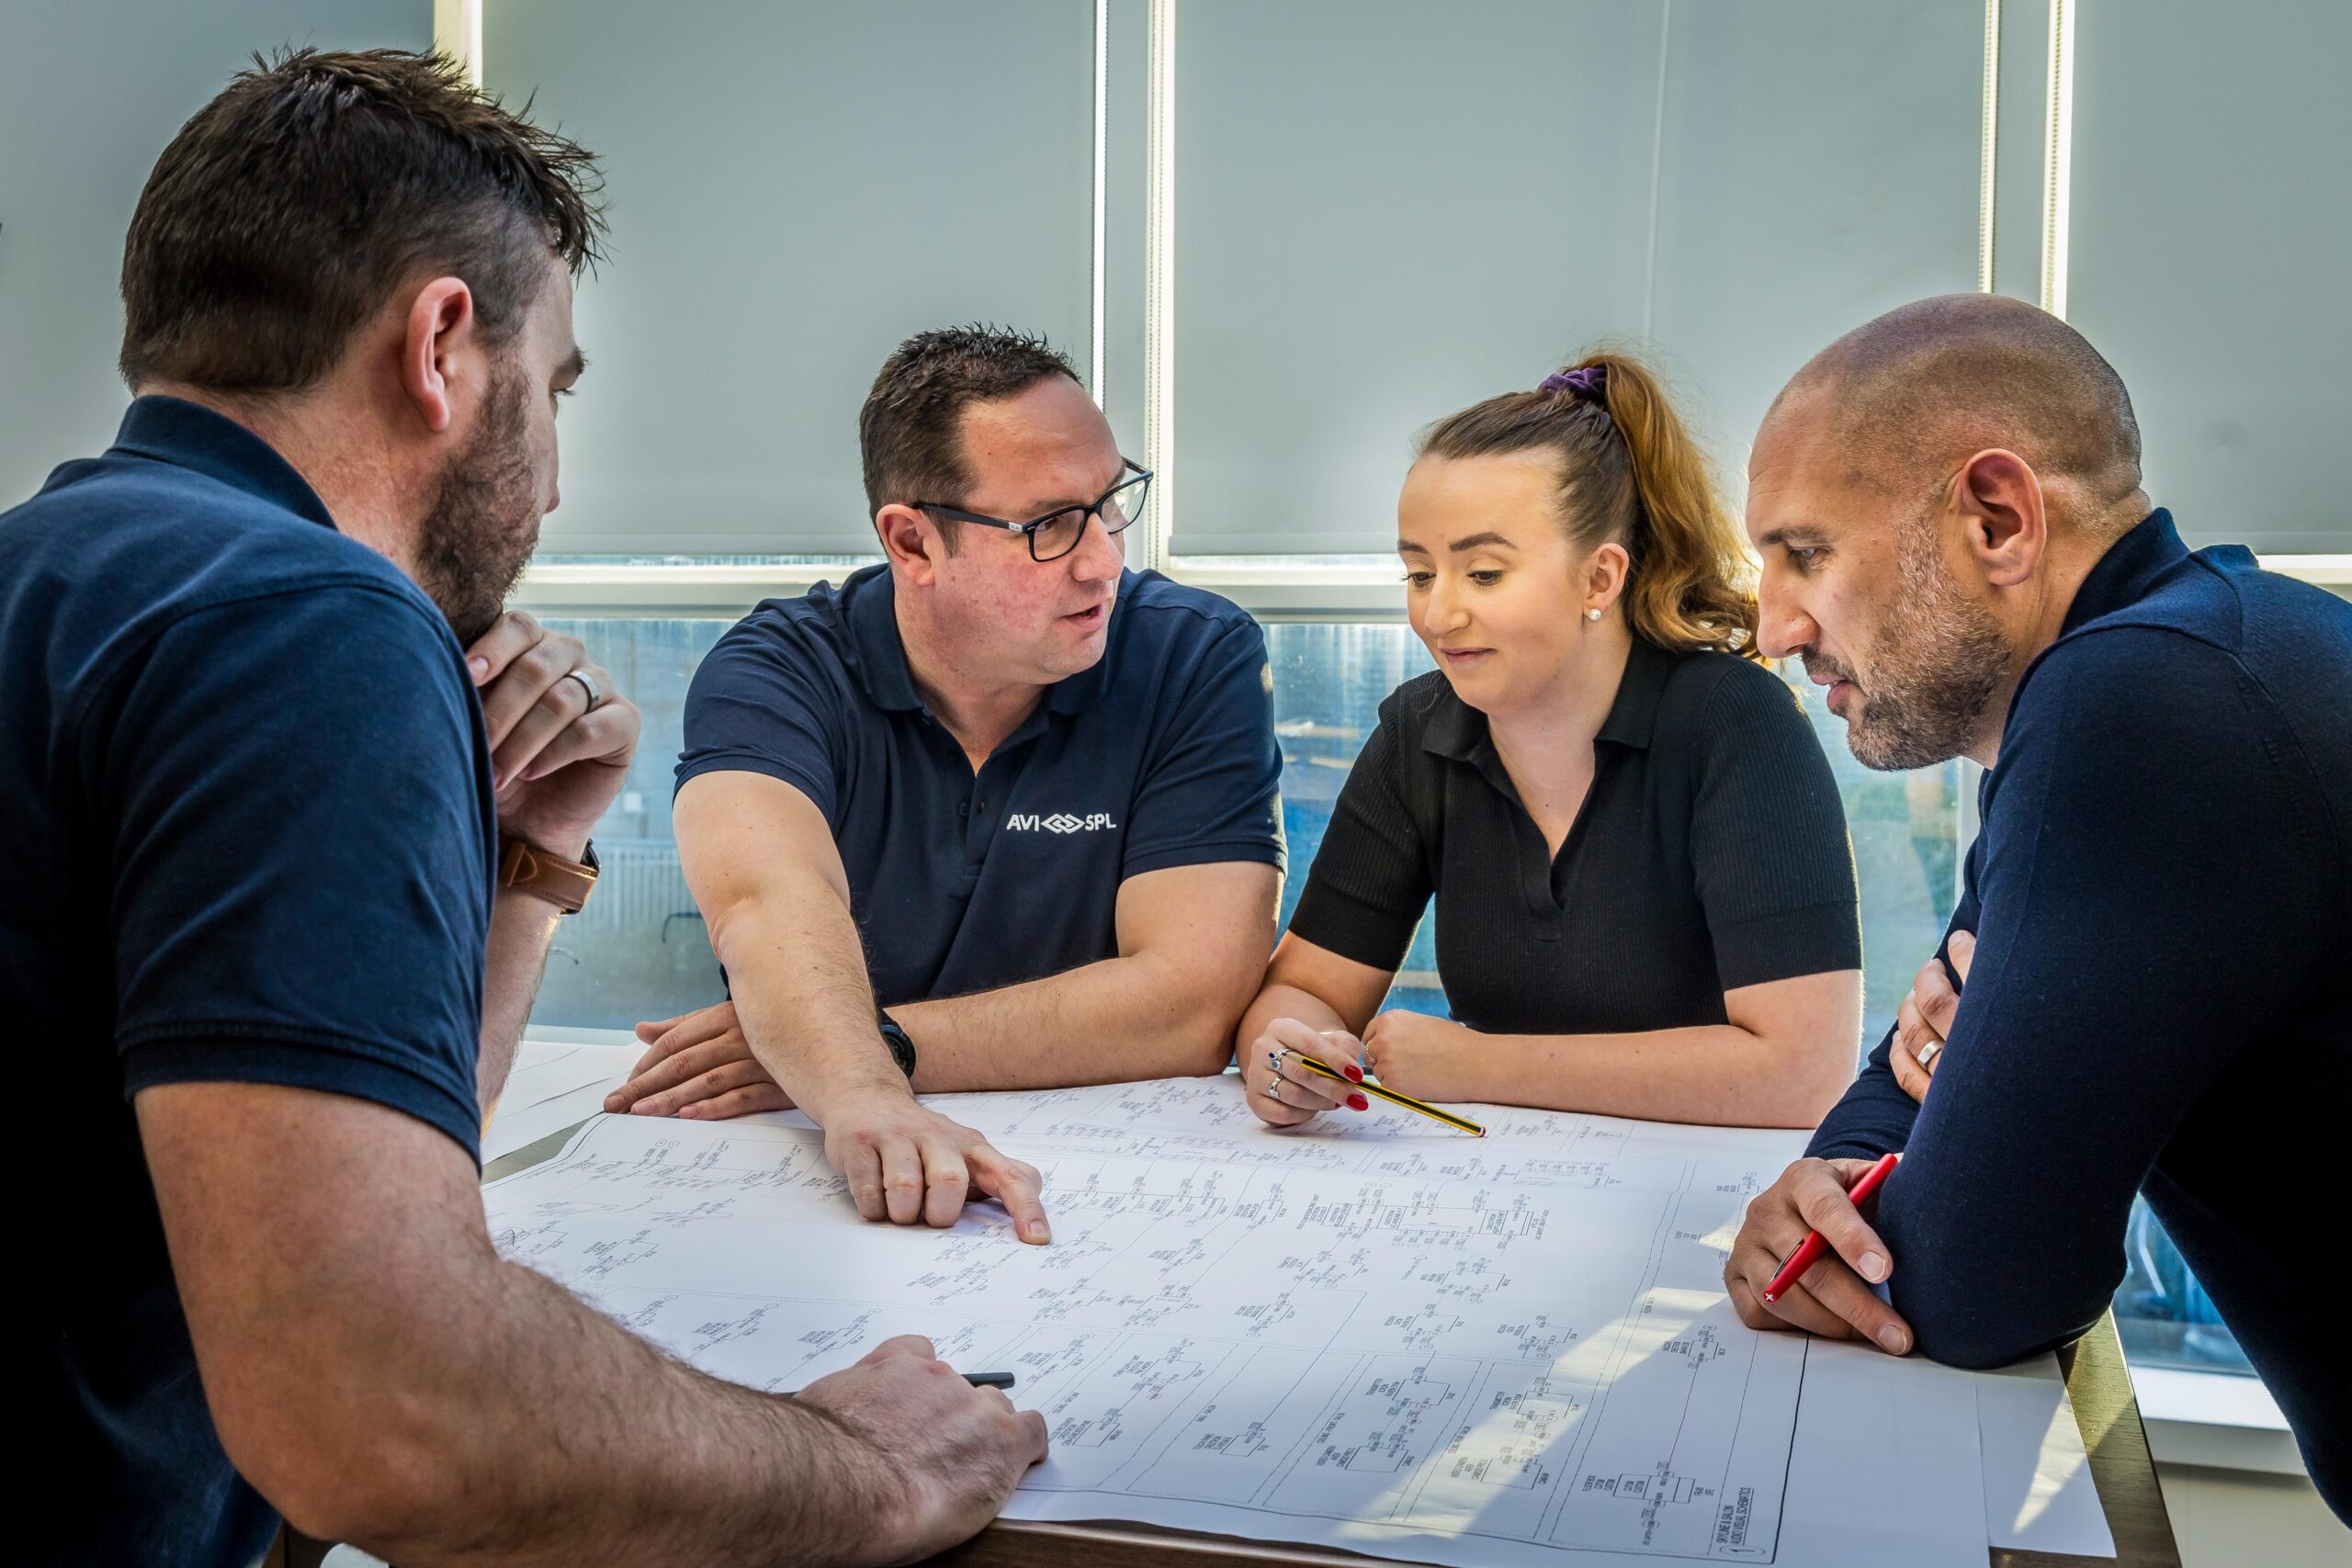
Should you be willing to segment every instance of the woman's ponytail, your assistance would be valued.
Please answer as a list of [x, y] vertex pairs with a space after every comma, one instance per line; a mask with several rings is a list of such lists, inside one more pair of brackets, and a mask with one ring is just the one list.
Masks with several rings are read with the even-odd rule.
[[1579, 552], [1613, 541], [1624, 546], [1631, 564], [1623, 600], [1630, 627], [1647, 641], [1678, 652], [1711, 649], [1757, 659], [1758, 609], [1747, 558], [1736, 528], [1719, 498], [1711, 467], [1649, 369], [1625, 355], [1595, 352], [1546, 378], [1537, 389], [1495, 397], [1437, 423], [1422, 440], [1421, 454], [1460, 458], [1550, 447], [1561, 458], [1562, 511]]

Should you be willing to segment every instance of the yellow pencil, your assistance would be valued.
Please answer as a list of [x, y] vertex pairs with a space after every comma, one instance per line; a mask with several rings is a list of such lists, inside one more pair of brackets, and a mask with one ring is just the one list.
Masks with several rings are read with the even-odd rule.
[[1478, 1123], [1408, 1096], [1384, 1088], [1374, 1083], [1352, 1080], [1317, 1059], [1294, 1052], [1307, 1068], [1354, 1089], [1431, 1118], [1454, 1128], [1483, 1138], [1487, 1130]]

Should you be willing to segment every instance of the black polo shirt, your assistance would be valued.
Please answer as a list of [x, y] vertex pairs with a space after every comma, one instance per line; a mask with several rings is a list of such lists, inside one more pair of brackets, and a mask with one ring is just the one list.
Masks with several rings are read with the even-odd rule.
[[1916, 1105], [1892, 1077], [1886, 1040], [1812, 1143], [1825, 1158], [1905, 1151], [1874, 1213], [1892, 1256], [1891, 1296], [1928, 1356], [1966, 1366], [1999, 1365], [2071, 1340], [2098, 1321], [2123, 1276], [2125, 1228], [2134, 1193], [2143, 1193], [2289, 1419], [2318, 1490], [2339, 1516], [2352, 1521], [2352, 1347], [2341, 1325], [2333, 1193], [2352, 1140], [2352, 1010], [2345, 1006], [2345, 954], [2352, 935], [2352, 605], [2318, 588], [2265, 571], [2238, 546], [2189, 552], [2162, 509], [2114, 544], [2079, 587], [2056, 640], [2028, 667], [2012, 695], [1951, 929], [1975, 932], [1976, 953], [1930, 1093]]
[[762, 773], [795, 786], [825, 814], [843, 862], [877, 999], [885, 1006], [1007, 987], [1117, 955], [1114, 907], [1121, 881], [1156, 869], [1222, 862], [1283, 863], [1269, 669], [1261, 629], [1230, 602], [1150, 573], [1123, 573], [1102, 659], [1049, 688], [1035, 711], [976, 772], [956, 739], [928, 711], [913, 685], [895, 617], [892, 576], [876, 566], [796, 600], [768, 600], [725, 636], [700, 666], [689, 690], [678, 782], [727, 770]]
[[15, 1423], [30, 1440], [15, 1461], [24, 1506], [5, 1525], [10, 1561], [247, 1565], [267, 1546], [277, 1519], [223, 1454], [203, 1395], [130, 1100], [141, 1089], [186, 1080], [268, 1083], [358, 1096], [420, 1118], [473, 1154], [480, 1126], [475, 1077], [494, 837], [487, 745], [460, 649], [436, 607], [381, 556], [337, 532], [317, 495], [265, 442], [234, 423], [186, 401], [149, 397], [132, 404], [111, 451], [58, 469], [37, 497], [0, 516], [0, 978], [32, 1106], [4, 1142], [17, 1280], [0, 1310]]
[[1596, 771], [1588, 796], [1557, 855], [1552, 855], [1490, 741], [1485, 716], [1455, 697], [1442, 671], [1405, 682], [1382, 704], [1379, 724], [1346, 782], [1289, 928], [1294, 934], [1358, 963], [1395, 971], [1434, 895], [1440, 976], [1454, 1018], [1480, 1032], [1542, 1034], [1625, 1032], [1725, 1022], [1724, 990], [1861, 964], [1855, 870], [1835, 779], [1792, 690], [1768, 669], [1727, 654], [1674, 654], [1636, 637], [1612, 706], [1596, 739]]

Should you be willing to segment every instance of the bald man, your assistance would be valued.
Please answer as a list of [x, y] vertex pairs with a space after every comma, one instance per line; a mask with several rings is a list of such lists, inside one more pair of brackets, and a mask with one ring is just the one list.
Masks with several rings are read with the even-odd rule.
[[[1981, 824], [1951, 929], [1889, 1034], [1801, 1160], [1752, 1204], [1725, 1269], [1730, 1293], [1751, 1325], [1798, 1327], [1973, 1368], [2003, 1364], [2070, 1342], [2098, 1319], [2119, 1282], [2131, 1200], [2144, 1193], [2289, 1417], [2320, 1492], [2340, 1517], [2352, 1512], [2352, 1354], [2324, 1273], [2339, 1249], [2334, 1197], [2352, 1129], [2342, 1085], [2352, 1050], [2341, 972], [2352, 925], [2352, 604], [2261, 570], [2242, 547], [2190, 551], [2141, 487], [2139, 434], [2125, 388], [2108, 363], [2063, 321], [2012, 299], [1967, 295], [1917, 302], [1860, 327], [1805, 366], [1770, 411], [1753, 448], [1747, 525], [1762, 561], [1762, 648], [1803, 660], [1867, 766], [1908, 770], [1964, 754], [1984, 765]], [[1781, 1261], [1816, 1226], [1836, 1252], [1769, 1305], [1760, 1293]], [[1867, 1224], [1845, 1190], [1872, 1159], [1905, 1152]]]

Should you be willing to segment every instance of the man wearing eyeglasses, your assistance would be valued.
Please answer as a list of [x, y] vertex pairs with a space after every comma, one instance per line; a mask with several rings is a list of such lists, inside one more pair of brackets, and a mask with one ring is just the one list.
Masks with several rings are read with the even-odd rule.
[[914, 1100], [915, 1093], [1066, 1086], [1223, 1071], [1235, 1022], [1259, 985], [1272, 941], [1283, 861], [1270, 680], [1261, 632], [1239, 608], [1214, 595], [1124, 568], [1124, 531], [1146, 515], [1152, 477], [1126, 459], [1066, 360], [1037, 339], [975, 327], [926, 333], [904, 343], [880, 371], [860, 417], [865, 481], [886, 561], [794, 601], [767, 601], [718, 643], [690, 687], [673, 820], [684, 868], [731, 987], [730, 1001], [639, 1031], [651, 1048], [608, 1110], [715, 1118], [797, 1104], [825, 1129], [827, 1152], [865, 1219], [952, 1225], [972, 1192], [999, 1200], [1025, 1242], [1048, 1240], [1036, 1171]]

